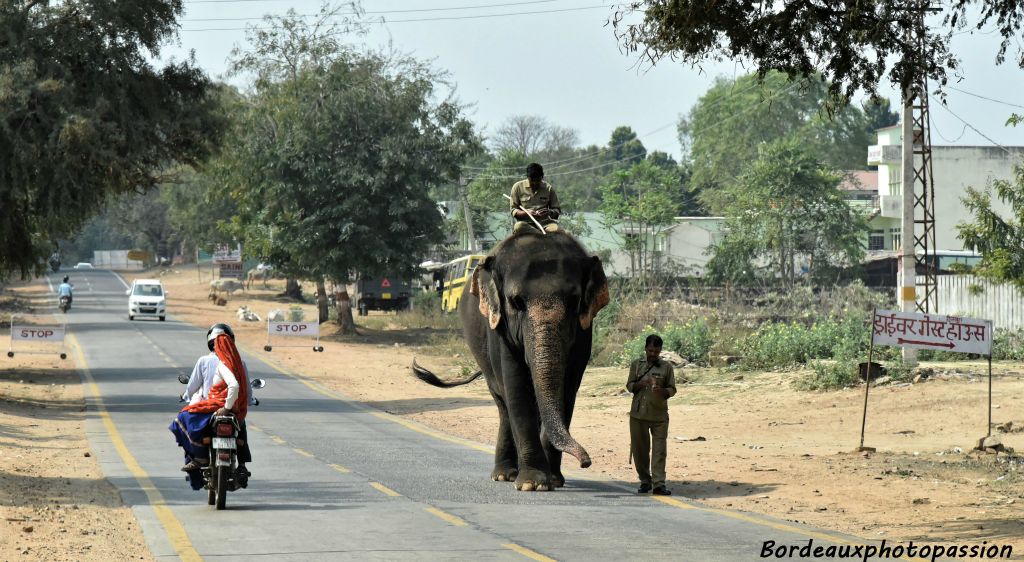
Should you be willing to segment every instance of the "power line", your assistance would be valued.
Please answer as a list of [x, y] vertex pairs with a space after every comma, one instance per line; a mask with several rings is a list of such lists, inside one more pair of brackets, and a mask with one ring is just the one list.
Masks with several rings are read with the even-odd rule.
[[1014, 156], [1013, 152], [995, 141], [983, 133], [975, 127], [955, 113], [944, 104], [937, 102], [929, 95], [933, 102], [937, 103], [942, 108], [964, 124], [964, 125], [980, 135], [994, 145], [1000, 148], [1010, 156]]
[[[558, 0], [531, 0], [527, 1], [468, 6], [412, 9], [356, 12], [342, 12], [326, 15], [375, 15], [382, 14], [428, 12], [463, 10], [481, 9], [547, 3], [554, 2]], [[227, 18], [184, 18], [180, 21], [187, 22], [226, 21], [242, 21], [261, 20], [264, 16], [257, 17]], [[274, 0], [196, 0], [190, 3], [215, 3], [269, 1]], [[305, 18], [322, 16], [326, 14], [303, 14], [296, 16]]]
[[947, 88], [975, 97], [989, 101], [1013, 107], [1024, 109], [1024, 105], [1017, 104], [996, 99], [988, 97], [978, 94], [970, 92], [951, 86], [947, 86]]
[[[606, 5], [593, 5], [582, 7], [505, 13], [462, 16], [442, 16], [442, 17], [389, 20], [383, 18], [379, 21], [372, 21], [362, 22], [366, 24], [376, 24], [383, 25], [395, 23], [407, 23], [420, 22], [465, 20], [541, 14], [571, 12], [611, 7]], [[250, 27], [181, 29], [181, 31], [189, 32], [228, 31], [261, 31], [277, 29], [282, 29], [282, 26], [268, 26], [262, 27], [248, 26]]]

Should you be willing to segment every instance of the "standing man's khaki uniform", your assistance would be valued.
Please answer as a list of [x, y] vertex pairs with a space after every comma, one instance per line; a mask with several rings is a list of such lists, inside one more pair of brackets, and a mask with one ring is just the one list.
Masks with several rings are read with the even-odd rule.
[[[673, 366], [660, 358], [652, 365], [645, 357], [632, 362], [626, 387], [628, 391], [634, 394], [630, 412], [630, 431], [632, 455], [641, 484], [652, 484], [654, 488], [664, 487], [666, 478], [667, 439], [669, 420], [667, 399], [660, 396], [652, 390], [658, 388], [668, 390], [668, 398], [676, 394]], [[656, 382], [653, 388], [637, 384], [643, 377], [653, 377]]]
[[[554, 218], [551, 214], [541, 217], [536, 217], [538, 222], [549, 232], [558, 231], [558, 224], [556, 219], [560, 212], [560, 204], [553, 188], [546, 182], [541, 180], [535, 190], [530, 184], [530, 180], [525, 179], [513, 184], [510, 196], [510, 209], [513, 216], [520, 205], [528, 211], [547, 209], [553, 212]], [[529, 228], [536, 229], [536, 225], [528, 218], [518, 219], [514, 227], [514, 232], [518, 233], [522, 228]]]

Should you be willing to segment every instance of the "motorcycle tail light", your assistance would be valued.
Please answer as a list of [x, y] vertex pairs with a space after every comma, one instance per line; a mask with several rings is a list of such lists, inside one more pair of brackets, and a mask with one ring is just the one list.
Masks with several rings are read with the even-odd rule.
[[213, 440], [209, 437], [203, 437], [202, 442], [203, 445], [210, 445], [210, 444], [212, 441]]
[[218, 459], [222, 461], [230, 461], [230, 457], [231, 453], [228, 451], [221, 451], [223, 452], [218, 452]]
[[232, 425], [227, 423], [221, 423], [216, 426], [216, 435], [220, 437], [231, 437], [234, 433], [234, 429]]

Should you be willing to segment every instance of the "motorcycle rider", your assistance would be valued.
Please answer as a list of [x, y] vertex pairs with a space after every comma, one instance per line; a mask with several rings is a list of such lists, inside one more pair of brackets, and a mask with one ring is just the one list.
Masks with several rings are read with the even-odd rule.
[[[235, 334], [228, 324], [218, 323], [210, 327], [207, 333], [207, 345], [210, 353], [202, 356], [198, 359], [192, 371], [185, 391], [181, 397], [191, 406], [208, 398], [218, 369], [223, 363], [215, 350], [215, 341], [217, 337], [223, 335], [229, 337], [232, 343], [235, 341]], [[251, 474], [246, 467], [246, 463], [251, 462], [251, 451], [248, 444], [246, 427], [244, 419], [239, 418], [239, 437], [241, 444], [238, 450], [238, 467], [236, 473], [236, 477], [241, 487], [246, 487], [248, 478]], [[252, 392], [247, 392], [249, 405], [257, 404]], [[247, 365], [242, 361], [242, 368], [245, 372], [245, 377], [248, 381]], [[187, 472], [188, 464], [182, 470]]]
[[63, 276], [63, 282], [59, 286], [57, 291], [58, 293], [58, 297], [61, 298], [66, 296], [68, 299], [69, 308], [73, 300], [73, 288], [69, 281], [69, 276]]

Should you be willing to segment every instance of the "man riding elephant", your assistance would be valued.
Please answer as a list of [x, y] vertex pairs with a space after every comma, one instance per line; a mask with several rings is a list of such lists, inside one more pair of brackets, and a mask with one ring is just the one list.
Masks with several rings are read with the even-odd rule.
[[464, 292], [458, 308], [467, 342], [481, 371], [464, 380], [447, 383], [415, 364], [414, 373], [425, 382], [442, 387], [461, 385], [484, 373], [500, 417], [492, 480], [513, 481], [518, 490], [548, 490], [565, 484], [560, 468], [563, 451], [577, 458], [584, 469], [592, 463], [587, 451], [568, 433], [576, 397], [592, 348], [592, 324], [596, 315], [609, 301], [607, 281], [599, 258], [588, 255], [579, 243], [564, 231], [548, 232], [523, 230], [500, 243], [475, 270], [469, 291]]

